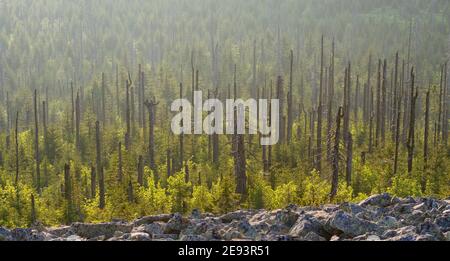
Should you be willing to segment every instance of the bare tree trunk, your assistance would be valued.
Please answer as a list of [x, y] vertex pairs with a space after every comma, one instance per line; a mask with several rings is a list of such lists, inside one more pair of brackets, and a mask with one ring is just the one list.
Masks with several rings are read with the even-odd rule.
[[331, 161], [331, 157], [332, 153], [331, 148], [331, 141], [330, 137], [332, 136], [333, 112], [334, 89], [334, 65], [335, 47], [334, 38], [332, 44], [332, 49], [331, 64], [329, 72], [329, 82], [328, 86], [329, 86], [328, 94], [328, 98], [327, 119], [327, 157], [328, 161]]
[[44, 180], [45, 178], [44, 185], [47, 186], [48, 186], [48, 179], [49, 181], [47, 165], [48, 164], [49, 156], [48, 132], [47, 127], [47, 105], [45, 101], [42, 102], [43, 114], [43, 118], [44, 144], [44, 150], [45, 156], [47, 161], [44, 166]]
[[96, 167], [98, 175], [99, 183], [99, 194], [100, 192], [99, 208], [102, 209], [105, 207], [105, 189], [104, 182], [103, 167], [101, 157], [101, 143], [100, 141], [101, 137], [100, 130], [99, 121], [96, 121], [96, 162], [97, 166]]
[[343, 112], [342, 107], [339, 107], [338, 112], [336, 116], [336, 121], [335, 140], [333, 150], [332, 172], [332, 178], [331, 187], [330, 198], [332, 201], [337, 194], [338, 185], [339, 167], [339, 147], [340, 129], [341, 119], [343, 116]]
[[76, 148], [79, 154], [80, 152], [81, 154], [81, 145], [80, 130], [80, 126], [81, 116], [80, 111], [81, 113], [80, 106], [80, 100], [79, 93], [77, 92], [75, 105], [76, 107], [76, 111], [75, 109], [76, 115], [75, 119], [76, 135]]
[[117, 176], [119, 183], [122, 183], [123, 177], [123, 171], [122, 154], [122, 144], [119, 140], [118, 147], [118, 170]]
[[95, 198], [96, 196], [96, 170], [94, 166], [92, 164], [91, 166], [90, 181], [91, 191], [90, 189], [90, 194], [91, 198]]
[[378, 61], [377, 81], [376, 103], [376, 122], [375, 141], [375, 146], [378, 146], [380, 136], [381, 128], [381, 80], [381, 60]]
[[137, 168], [138, 172], [138, 177], [137, 179], [138, 183], [140, 186], [144, 186], [144, 182], [143, 178], [144, 174], [144, 164], [142, 155], [139, 155], [138, 158], [138, 164]]
[[447, 103], [448, 99], [447, 72], [448, 71], [447, 66], [448, 63], [446, 62], [444, 67], [444, 71], [443, 90], [443, 97], [442, 104], [443, 110], [442, 115], [443, 113], [442, 134], [442, 138], [444, 146], [447, 146], [448, 142], [448, 133], [449, 135], [448, 126], [448, 107]]
[[71, 215], [72, 217], [72, 189], [71, 187], [72, 185], [70, 173], [70, 165], [66, 163], [64, 166], [64, 197], [66, 200], [68, 205], [67, 212], [67, 221], [69, 224], [72, 220]]
[[426, 180], [425, 176], [428, 166], [428, 146], [429, 126], [429, 115], [430, 103], [430, 99], [429, 95], [431, 91], [427, 90], [426, 95], [426, 106], [425, 110], [424, 137], [424, 146], [423, 150], [424, 164], [424, 172], [422, 175], [422, 190], [424, 193], [426, 186]]
[[322, 34], [321, 43], [321, 63], [320, 67], [319, 92], [319, 103], [317, 109], [317, 118], [318, 122], [317, 127], [317, 136], [316, 153], [317, 157], [316, 158], [316, 165], [315, 167], [317, 171], [321, 172], [322, 149], [322, 109], [323, 103], [322, 105], [323, 93], [323, 68], [324, 64], [323, 49], [323, 44], [324, 38]]
[[35, 142], [34, 146], [35, 150], [36, 171], [36, 189], [40, 195], [41, 184], [40, 173], [40, 163], [39, 142], [39, 130], [38, 118], [37, 97], [37, 91], [35, 88], [34, 93], [33, 101], [34, 106], [34, 110], [35, 128], [34, 134]]
[[293, 52], [291, 49], [290, 54], [290, 66], [289, 91], [287, 97], [287, 104], [288, 108], [287, 115], [287, 143], [289, 144], [291, 140], [292, 136], [293, 115], [293, 107], [292, 109], [293, 103], [292, 99], [293, 93], [292, 85], [293, 83]]
[[385, 139], [385, 134], [386, 114], [386, 109], [387, 105], [386, 100], [386, 87], [387, 83], [386, 79], [387, 67], [386, 69], [387, 63], [385, 58], [383, 65], [382, 87], [381, 94], [382, 95], [381, 100], [381, 118], [380, 116], [381, 123], [381, 127], [380, 125], [381, 131], [381, 142], [384, 147]]
[[101, 92], [101, 99], [102, 115], [101, 117], [103, 124], [106, 124], [106, 96], [106, 82], [105, 75], [102, 71], [102, 75]]
[[126, 127], [125, 142], [125, 146], [127, 150], [130, 150], [131, 136], [131, 131], [130, 112], [130, 87], [132, 84], [130, 73], [128, 73], [128, 79], [126, 82]]
[[19, 174], [19, 150], [18, 131], [18, 125], [19, 111], [16, 112], [15, 127], [15, 156], [16, 166], [15, 187], [18, 188]]
[[[408, 150], [408, 174], [411, 175], [413, 167], [414, 150], [415, 136], [415, 105], [418, 94], [417, 90], [414, 89], [414, 68], [412, 68], [411, 71], [411, 83], [410, 98], [411, 102], [410, 109], [410, 119], [407, 148]], [[414, 93], [415, 90], [415, 95]]]
[[394, 164], [393, 173], [394, 175], [397, 174], [398, 166], [398, 156], [399, 152], [400, 136], [400, 127], [401, 113], [402, 93], [403, 92], [399, 91], [399, 96], [397, 100], [397, 106], [396, 110], [397, 114], [396, 116], [395, 133], [395, 145]]
[[116, 96], [116, 115], [121, 115], [120, 107], [119, 94], [119, 67], [117, 63], [116, 65], [116, 73], [115, 78]]
[[156, 102], [156, 98], [154, 96], [150, 101], [146, 100], [144, 104], [147, 108], [149, 117], [149, 149], [148, 147], [149, 155], [149, 164], [151, 169], [156, 177], [157, 175], [157, 169], [155, 161], [155, 146], [154, 133], [155, 123], [156, 125], [155, 119], [155, 115], [156, 107], [159, 103], [160, 102]]

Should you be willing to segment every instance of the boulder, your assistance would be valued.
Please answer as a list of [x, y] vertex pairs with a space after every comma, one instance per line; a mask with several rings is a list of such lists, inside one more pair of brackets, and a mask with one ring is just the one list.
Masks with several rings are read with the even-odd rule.
[[116, 231], [120, 231], [124, 233], [129, 233], [132, 229], [132, 225], [125, 223], [112, 223], [114, 222], [106, 223], [95, 223], [97, 224], [79, 223], [78, 222], [71, 225], [72, 229], [76, 235], [87, 239], [97, 237], [103, 235], [107, 238], [112, 237]]
[[373, 232], [379, 230], [379, 227], [375, 223], [358, 218], [350, 215], [351, 214], [346, 213], [341, 210], [339, 210], [332, 215], [325, 225], [325, 229], [332, 235], [336, 234], [341, 235], [347, 237], [353, 237], [364, 234], [368, 232]]
[[190, 222], [188, 219], [182, 217], [181, 214], [177, 213], [172, 216], [172, 217], [166, 224], [164, 228], [164, 233], [167, 234], [180, 234], [180, 233], [183, 229], [187, 228]]
[[399, 200], [390, 196], [388, 193], [382, 193], [384, 194], [380, 194], [371, 196], [364, 200], [359, 203], [360, 206], [365, 207], [369, 205], [371, 206], [382, 207], [386, 207], [392, 204], [393, 203], [398, 203]]

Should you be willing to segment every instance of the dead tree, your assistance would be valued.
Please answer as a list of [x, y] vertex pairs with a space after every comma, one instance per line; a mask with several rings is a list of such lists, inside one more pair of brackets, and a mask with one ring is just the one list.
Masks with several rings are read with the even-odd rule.
[[381, 60], [378, 60], [377, 82], [376, 99], [376, 119], [375, 138], [375, 146], [378, 146], [380, 136], [381, 128], [381, 102]]
[[126, 120], [126, 127], [125, 142], [125, 146], [127, 150], [130, 150], [131, 136], [132, 135], [131, 132], [130, 105], [130, 87], [132, 84], [131, 76], [129, 72], [128, 73], [128, 79], [126, 82], [126, 108], [125, 112]]
[[[219, 136], [215, 131], [212, 135], [211, 140], [212, 138], [212, 158], [213, 164], [217, 166], [219, 162], [219, 156], [220, 152], [219, 147]], [[213, 94], [215, 99], [218, 99], [218, 89], [216, 88]], [[216, 119], [214, 119], [214, 125], [217, 124]]]
[[101, 89], [101, 107], [102, 109], [101, 114], [102, 112], [101, 117], [103, 124], [107, 123], [106, 122], [106, 87], [106, 83], [105, 74], [102, 72], [101, 78], [102, 76]]
[[330, 137], [332, 136], [333, 113], [334, 89], [334, 65], [335, 49], [335, 45], [334, 40], [333, 38], [332, 46], [331, 63], [329, 71], [329, 74], [328, 93], [327, 124], [327, 157], [328, 161], [331, 161], [331, 141]]
[[35, 88], [34, 93], [33, 101], [34, 107], [34, 117], [35, 125], [34, 138], [35, 138], [34, 142], [36, 167], [36, 190], [40, 193], [41, 184], [40, 173], [40, 163], [39, 142], [39, 129], [38, 118], [37, 97], [37, 91]]
[[35, 200], [34, 195], [32, 192], [30, 197], [31, 203], [31, 213], [30, 217], [31, 221], [31, 225], [35, 224], [36, 222], [37, 217], [36, 213]]
[[293, 52], [291, 49], [290, 54], [290, 68], [289, 89], [287, 97], [287, 143], [289, 144], [291, 140], [292, 136], [293, 114], [293, 107], [292, 109], [293, 103], [292, 99], [293, 93], [292, 85], [293, 83]]
[[447, 65], [448, 63], [446, 61], [444, 68], [443, 92], [442, 106], [443, 110], [442, 115], [443, 115], [442, 122], [442, 138], [444, 146], [447, 146], [448, 142], [448, 133], [449, 135], [448, 126], [448, 107], [447, 103], [448, 99], [448, 88], [447, 83], [448, 85], [447, 74]]
[[398, 156], [399, 152], [400, 136], [400, 128], [401, 112], [402, 94], [400, 90], [399, 92], [399, 96], [397, 99], [397, 106], [396, 110], [397, 116], [396, 114], [395, 134], [395, 146], [394, 163], [393, 172], [394, 176], [397, 172], [398, 168]]
[[155, 161], [155, 147], [154, 132], [156, 121], [155, 117], [156, 113], [156, 106], [160, 103], [158, 102], [157, 102], [155, 97], [153, 97], [150, 101], [146, 100], [144, 104], [147, 108], [149, 117], [149, 149], [148, 147], [149, 155], [149, 164], [151, 169], [154, 173], [156, 176], [157, 170], [157, 169]]
[[387, 68], [386, 69], [387, 65], [386, 59], [384, 59], [383, 68], [382, 84], [381, 97], [381, 106], [380, 111], [381, 109], [381, 115], [380, 119], [381, 123], [380, 129], [381, 135], [381, 143], [384, 144], [385, 142], [385, 134], [386, 114], [386, 109], [387, 105], [386, 98], [386, 88], [387, 82], [386, 78]]
[[105, 207], [105, 193], [104, 178], [102, 161], [101, 156], [101, 143], [100, 141], [101, 137], [100, 130], [99, 121], [96, 121], [96, 167], [98, 175], [99, 185], [100, 200], [99, 201], [99, 208], [102, 209]]
[[411, 72], [411, 76], [410, 81], [411, 79], [410, 100], [411, 101], [410, 110], [409, 125], [408, 140], [407, 145], [408, 157], [407, 162], [408, 160], [408, 174], [411, 175], [413, 167], [414, 150], [415, 140], [415, 106], [418, 95], [418, 91], [414, 89], [414, 67], [412, 67]]
[[123, 170], [122, 153], [122, 144], [119, 140], [118, 147], [118, 167], [117, 178], [119, 183], [122, 183], [123, 177]]
[[315, 167], [317, 171], [321, 171], [322, 149], [322, 112], [323, 100], [322, 102], [323, 96], [323, 68], [324, 64], [323, 45], [324, 38], [322, 34], [321, 43], [321, 62], [320, 69], [319, 90], [319, 95], [317, 111], [317, 134], [316, 155], [316, 162], [315, 160], [316, 165]]
[[80, 125], [81, 117], [80, 112], [81, 114], [80, 105], [80, 101], [79, 92], [77, 92], [75, 106], [76, 107], [75, 111], [76, 115], [75, 119], [76, 139], [76, 148], [79, 153], [81, 152], [81, 146], [80, 129]]
[[352, 169], [353, 149], [353, 141], [351, 133], [348, 133], [347, 135], [346, 150], [346, 182], [347, 186], [350, 186], [352, 183]]
[[116, 93], [116, 115], [121, 115], [120, 113], [120, 109], [119, 92], [119, 67], [117, 63], [116, 65], [115, 81]]
[[359, 75], [357, 75], [355, 91], [354, 102], [353, 110], [354, 114], [354, 126], [356, 130], [358, 127], [358, 109], [360, 105], [359, 104], [359, 90], [360, 88]]
[[67, 221], [69, 224], [72, 220], [72, 188], [70, 172], [70, 166], [67, 162], [64, 166], [64, 197], [67, 202]]
[[276, 96], [279, 101], [279, 126], [280, 131], [279, 136], [279, 141], [284, 144], [285, 138], [285, 130], [284, 113], [284, 97], [283, 84], [283, 80], [282, 76], [278, 76], [277, 78], [276, 91]]
[[140, 186], [144, 186], [143, 175], [144, 177], [144, 164], [142, 155], [139, 155], [138, 160], [138, 165], [137, 167], [138, 175], [137, 179], [138, 183]]
[[[183, 155], [184, 149], [184, 133], [180, 133], [179, 138], [179, 165], [181, 170], [183, 165], [184, 159], [184, 153]], [[181, 82], [179, 85], [179, 91], [180, 99], [182, 99], [183, 93], [183, 87]], [[183, 119], [181, 122], [182, 125], [184, 125]], [[180, 111], [180, 113], [183, 109], [181, 106]]]
[[96, 196], [96, 170], [94, 166], [92, 164], [91, 167], [90, 180], [91, 192], [91, 198], [95, 198]]
[[334, 136], [335, 136], [335, 140], [333, 149], [332, 170], [332, 178], [331, 187], [330, 198], [332, 201], [337, 194], [338, 185], [339, 169], [339, 148], [340, 130], [341, 118], [343, 118], [343, 112], [342, 107], [339, 107], [338, 112], [336, 116], [336, 128]]
[[129, 181], [127, 190], [128, 200], [129, 203], [133, 203], [134, 201], [134, 195], [132, 182], [130, 179]]
[[15, 164], [16, 170], [15, 183], [15, 187], [18, 188], [19, 174], [19, 150], [18, 131], [18, 125], [19, 111], [16, 112], [15, 127]]
[[364, 125], [367, 126], [371, 116], [370, 102], [371, 82], [371, 61], [372, 57], [373, 56], [369, 55], [368, 69], [367, 76], [367, 84], [365, 85], [364, 96], [364, 100], [363, 105], [364, 103], [363, 110], [363, 115]]

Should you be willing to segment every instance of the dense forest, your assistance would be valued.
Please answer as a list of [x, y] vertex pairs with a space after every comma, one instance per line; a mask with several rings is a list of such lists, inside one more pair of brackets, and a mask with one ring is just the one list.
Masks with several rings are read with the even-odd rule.
[[[0, 226], [15, 227], [35, 224], [56, 225], [78, 221], [95, 222], [122, 219], [130, 220], [145, 215], [176, 212], [186, 214], [195, 209], [205, 212], [220, 213], [240, 208], [275, 209], [291, 204], [312, 205], [361, 200], [375, 193], [387, 192], [399, 196], [430, 196], [444, 199], [450, 196], [450, 154], [448, 122], [449, 116], [450, 2], [446, 0], [281, 0], [212, 1], [202, 0], [100, 0], [96, 1], [78, 0], [0, 0]], [[280, 100], [280, 141], [274, 146], [260, 145], [258, 136], [249, 134], [221, 135], [217, 134], [173, 135], [170, 126], [172, 101], [180, 97], [192, 100], [195, 89], [203, 91], [204, 98], [275, 98]]]

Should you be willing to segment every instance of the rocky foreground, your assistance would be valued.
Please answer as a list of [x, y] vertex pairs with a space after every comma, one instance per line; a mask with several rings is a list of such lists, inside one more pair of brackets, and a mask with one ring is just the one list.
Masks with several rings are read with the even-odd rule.
[[321, 207], [302, 207], [291, 205], [286, 208], [272, 211], [262, 210], [240, 210], [219, 216], [195, 211], [188, 217], [184, 217], [179, 214], [165, 214], [143, 217], [131, 222], [117, 221], [96, 224], [80, 223], [74, 223], [69, 226], [50, 228], [37, 227], [33, 228], [18, 228], [10, 230], [0, 227], [0, 240], [29, 241], [140, 241], [160, 240], [169, 241], [175, 240], [190, 241], [219, 240], [262, 240], [276, 241], [298, 240], [321, 241], [362, 240], [374, 241], [383, 240], [391, 241], [404, 240], [411, 241], [450, 240], [450, 200], [439, 200], [428, 198], [406, 198], [402, 199], [385, 194], [371, 196], [358, 204], [346, 203], [335, 205], [325, 205]]

